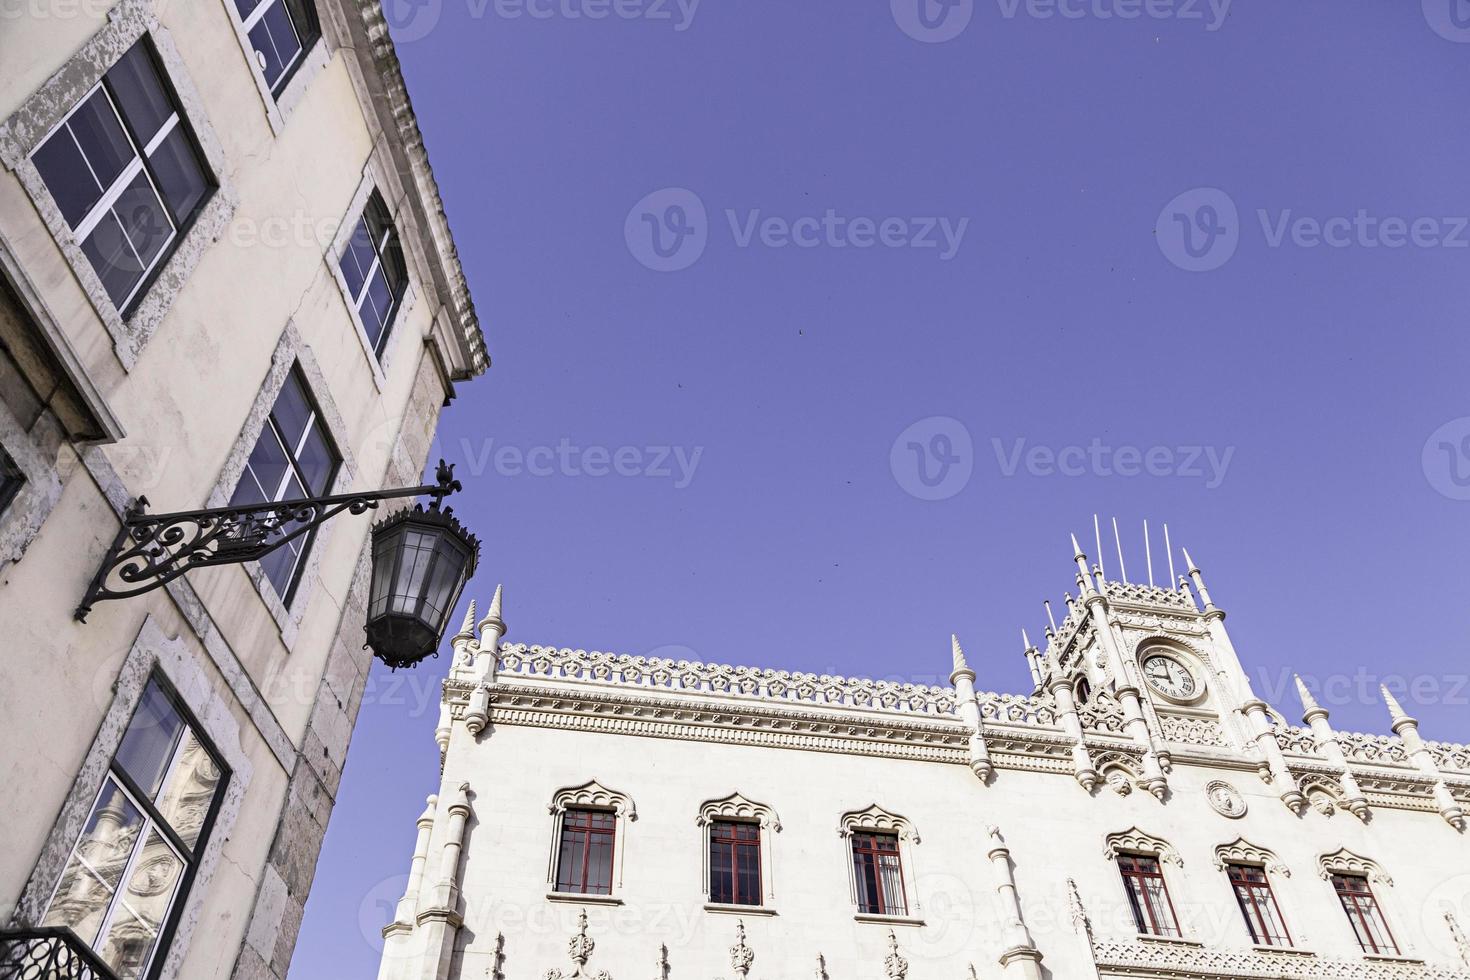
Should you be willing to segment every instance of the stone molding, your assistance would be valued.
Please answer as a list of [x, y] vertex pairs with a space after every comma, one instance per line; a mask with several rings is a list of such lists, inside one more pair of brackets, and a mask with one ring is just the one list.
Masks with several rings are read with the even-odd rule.
[[1243, 838], [1239, 838], [1234, 842], [1217, 846], [1214, 850], [1216, 868], [1223, 872], [1230, 863], [1256, 865], [1263, 867], [1266, 871], [1286, 877], [1292, 876], [1289, 868], [1273, 851], [1250, 843]]
[[737, 791], [724, 798], [707, 801], [701, 807], [696, 822], [696, 826], [704, 826], [718, 819], [736, 819], [753, 821], [759, 824], [761, 828], [780, 832], [781, 824], [778, 816], [772, 808], [765, 804], [749, 800]]
[[1325, 880], [1329, 880], [1333, 874], [1347, 874], [1362, 875], [1368, 878], [1371, 882], [1393, 887], [1393, 880], [1378, 863], [1369, 858], [1363, 857], [1344, 848], [1330, 854], [1321, 855], [1318, 859], [1319, 875]]
[[1470, 973], [1412, 960], [1371, 960], [1322, 957], [1300, 952], [1204, 947], [1193, 944], [1162, 941], [1136, 942], [1098, 940], [1093, 942], [1093, 955], [1102, 976], [1148, 977], [1181, 980], [1204, 978], [1211, 980], [1364, 980], [1470, 980]]
[[1109, 861], [1115, 861], [1119, 854], [1134, 853], [1155, 856], [1163, 863], [1173, 864], [1177, 867], [1183, 868], [1183, 860], [1176, 848], [1166, 841], [1134, 827], [1126, 831], [1110, 834], [1105, 837], [1104, 857]]
[[872, 831], [890, 832], [897, 835], [900, 841], [912, 844], [920, 844], [921, 840], [912, 822], [904, 816], [888, 811], [875, 803], [864, 809], [846, 812], [839, 818], [838, 835], [845, 839], [855, 832]]
[[611, 810], [631, 821], [635, 821], [637, 817], [636, 807], [630, 797], [618, 791], [609, 789], [595, 780], [591, 780], [578, 786], [564, 788], [555, 793], [548, 807], [548, 811], [553, 814], [560, 814], [573, 807], [591, 807]]

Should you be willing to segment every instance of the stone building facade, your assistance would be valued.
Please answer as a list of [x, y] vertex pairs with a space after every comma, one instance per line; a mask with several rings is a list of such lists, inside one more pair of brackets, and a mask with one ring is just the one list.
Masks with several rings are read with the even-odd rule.
[[201, 569], [143, 596], [99, 603], [81, 623], [73, 615], [130, 505], [146, 495], [152, 513], [420, 485], [442, 405], [488, 366], [483, 337], [377, 0], [99, 0], [7, 5], [0, 23], [0, 655], [0, 824], [0, 977], [22, 975], [19, 960], [61, 948], [60, 940], [15, 940], [17, 932], [68, 928], [103, 961], [96, 976], [251, 980], [285, 976], [369, 669], [363, 636], [371, 515], [339, 517], [261, 562]]
[[551, 980], [806, 977], [822, 980], [1137, 978], [1470, 979], [1469, 746], [1432, 741], [1385, 691], [1392, 737], [1339, 731], [1304, 687], [1301, 726], [1256, 696], [1219, 609], [1192, 561], [1174, 588], [1111, 580], [1074, 543], [1076, 591], [1039, 648], [1022, 639], [1035, 687], [1028, 695], [976, 691], [976, 672], [957, 640], [936, 658], [949, 683], [930, 684], [803, 673], [508, 643], [499, 590], [483, 620], [472, 610], [454, 644], [437, 733], [442, 768], [417, 828], [403, 896], [385, 932], [379, 980], [428, 980], [544, 976]]

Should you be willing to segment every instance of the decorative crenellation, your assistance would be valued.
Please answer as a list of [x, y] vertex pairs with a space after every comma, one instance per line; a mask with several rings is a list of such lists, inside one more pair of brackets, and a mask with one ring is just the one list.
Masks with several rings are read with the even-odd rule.
[[[500, 650], [499, 667], [503, 674], [749, 698], [786, 703], [796, 702], [871, 711], [947, 717], [955, 715], [955, 695], [950, 687], [750, 667], [509, 643]], [[1013, 695], [994, 695], [998, 698], [1017, 698]]]
[[1209, 747], [1229, 747], [1229, 742], [1220, 724], [1213, 719], [1173, 715], [1160, 715], [1160, 725], [1163, 737], [1167, 741]]
[[1470, 974], [1460, 970], [1416, 961], [1378, 961], [1317, 956], [1306, 957], [1298, 953], [1250, 949], [1203, 947], [1193, 944], [1153, 940], [1146, 942], [1095, 940], [1092, 945], [1096, 966], [1105, 971], [1118, 971], [1130, 976], [1187, 976], [1225, 980], [1396, 980], [1470, 980]]
[[1186, 611], [1193, 614], [1197, 612], [1193, 597], [1186, 591], [1135, 583], [1099, 579], [1099, 591], [1112, 602], [1120, 604], [1163, 607]]

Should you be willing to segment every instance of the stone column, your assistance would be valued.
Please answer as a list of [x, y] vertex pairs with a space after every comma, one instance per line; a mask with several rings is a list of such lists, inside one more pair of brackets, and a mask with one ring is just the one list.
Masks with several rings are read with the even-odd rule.
[[416, 925], [421, 932], [420, 943], [422, 954], [417, 980], [450, 980], [449, 973], [457, 932], [463, 921], [459, 908], [459, 867], [465, 829], [472, 808], [468, 797], [469, 786], [467, 782], [459, 785], [447, 809], [448, 817], [440, 861], [439, 879], [433, 887], [427, 906], [416, 914]]
[[995, 772], [985, 742], [983, 724], [974, 686], [976, 674], [968, 665], [957, 637], [952, 634], [952, 650], [953, 670], [949, 681], [956, 691], [956, 702], [957, 712], [970, 730], [969, 749], [969, 766], [982, 783], [986, 783]]
[[996, 889], [1001, 917], [1004, 948], [998, 959], [1005, 977], [1017, 980], [1043, 980], [1041, 965], [1042, 956], [1025, 924], [1014, 877], [1009, 850], [998, 827], [992, 825], [986, 829], [992, 843], [987, 854], [995, 873]]

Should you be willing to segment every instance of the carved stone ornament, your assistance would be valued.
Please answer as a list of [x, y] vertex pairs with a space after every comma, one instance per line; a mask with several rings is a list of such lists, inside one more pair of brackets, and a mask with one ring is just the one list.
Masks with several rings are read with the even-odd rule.
[[1216, 812], [1231, 819], [1239, 819], [1247, 813], [1247, 804], [1241, 793], [1231, 784], [1223, 780], [1213, 780], [1206, 785], [1205, 790], [1207, 801]]
[[1330, 879], [1333, 874], [1344, 874], [1363, 875], [1372, 882], [1392, 886], [1394, 881], [1377, 862], [1353, 853], [1345, 848], [1331, 854], [1322, 855], [1318, 860], [1320, 876], [1324, 879]]
[[1215, 850], [1215, 864], [1218, 869], [1224, 870], [1228, 864], [1237, 864], [1258, 865], [1270, 872], [1287, 877], [1291, 875], [1290, 869], [1272, 851], [1252, 844], [1241, 838], [1232, 843], [1219, 845]]
[[731, 967], [742, 979], [747, 976], [755, 958], [754, 952], [746, 943], [745, 927], [742, 920], [737, 920], [736, 931], [736, 943], [729, 948]]
[[717, 819], [732, 819], [754, 821], [764, 828], [779, 832], [781, 828], [779, 817], [772, 808], [765, 804], [752, 801], [737, 792], [721, 799], [708, 801], [701, 805], [696, 824], [703, 827]]
[[1167, 842], [1144, 832], [1135, 827], [1127, 831], [1108, 835], [1105, 839], [1104, 855], [1107, 860], [1114, 861], [1120, 853], [1132, 853], [1156, 856], [1161, 862], [1183, 867], [1183, 862], [1177, 850]]
[[856, 831], [866, 831], [875, 830], [896, 833], [900, 840], [915, 844], [920, 843], [920, 839], [912, 823], [908, 818], [890, 812], [874, 804], [864, 810], [847, 812], [841, 816], [839, 824], [839, 836], [846, 838]]
[[888, 935], [888, 940], [890, 951], [884, 960], [885, 972], [889, 980], [905, 980], [908, 971], [909, 963], [900, 953], [895, 933], [890, 929]]
[[595, 950], [595, 941], [587, 935], [588, 921], [586, 910], [581, 909], [578, 916], [578, 932], [568, 940], [568, 955], [576, 966], [570, 974], [565, 974], [559, 969], [555, 968], [545, 971], [544, 980], [613, 980], [606, 971], [588, 972], [585, 966]]
[[562, 812], [572, 807], [592, 807], [610, 809], [632, 821], [637, 819], [636, 807], [630, 797], [617, 791], [609, 789], [593, 780], [579, 786], [566, 788], [557, 791], [547, 809], [553, 814]]

